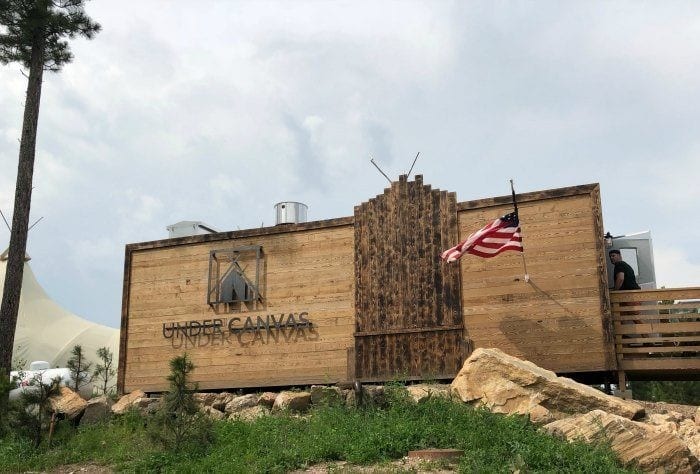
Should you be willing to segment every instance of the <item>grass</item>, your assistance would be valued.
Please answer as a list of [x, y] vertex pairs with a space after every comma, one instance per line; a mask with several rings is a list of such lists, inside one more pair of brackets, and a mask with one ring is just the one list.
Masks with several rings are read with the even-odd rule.
[[360, 465], [383, 463], [405, 456], [409, 450], [431, 448], [457, 448], [465, 452], [457, 468], [465, 473], [536, 472], [604, 473], [624, 472], [612, 452], [605, 446], [594, 447], [578, 443], [567, 443], [543, 434], [524, 417], [498, 415], [441, 399], [415, 404], [402, 397], [394, 397], [388, 408], [365, 408], [327, 407], [315, 409], [303, 418], [287, 414], [260, 418], [253, 422], [225, 421], [215, 423], [216, 441], [204, 451], [164, 452], [148, 441], [143, 419], [133, 413], [104, 425], [72, 429], [66, 426], [58, 432], [55, 447], [33, 450], [30, 443], [12, 436], [0, 442], [0, 472], [15, 472], [48, 469], [58, 465], [88, 462], [113, 466], [116, 470], [128, 472], [170, 472], [281, 473], [327, 461], [345, 461]]

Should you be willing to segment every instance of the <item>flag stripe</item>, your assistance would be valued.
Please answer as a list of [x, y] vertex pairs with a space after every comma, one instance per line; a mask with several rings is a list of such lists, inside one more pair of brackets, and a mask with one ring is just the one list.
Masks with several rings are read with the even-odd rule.
[[445, 251], [441, 254], [441, 258], [448, 263], [458, 260], [463, 254], [468, 253], [485, 258], [490, 258], [508, 250], [523, 251], [522, 240], [518, 217], [515, 213], [510, 213], [488, 224], [472, 234], [466, 239], [455, 246]]

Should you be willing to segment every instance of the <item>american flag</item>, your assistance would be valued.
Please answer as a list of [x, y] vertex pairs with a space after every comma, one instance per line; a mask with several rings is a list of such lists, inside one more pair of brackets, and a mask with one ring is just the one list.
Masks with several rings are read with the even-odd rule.
[[485, 258], [490, 258], [508, 250], [523, 251], [521, 231], [518, 216], [516, 212], [512, 212], [490, 223], [481, 229], [472, 234], [465, 240], [454, 247], [447, 250], [441, 254], [441, 258], [448, 263], [458, 260], [463, 254], [468, 253]]

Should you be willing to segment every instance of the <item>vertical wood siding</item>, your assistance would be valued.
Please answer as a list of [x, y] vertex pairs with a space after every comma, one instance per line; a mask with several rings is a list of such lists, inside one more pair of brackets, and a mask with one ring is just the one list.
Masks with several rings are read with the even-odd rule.
[[424, 186], [420, 175], [411, 183], [403, 176], [382, 194], [355, 208], [355, 355], [356, 359], [355, 376], [361, 380], [390, 380], [394, 378], [440, 378], [455, 375], [462, 361], [462, 330], [459, 277], [458, 267], [445, 265], [439, 258], [441, 251], [457, 242], [456, 195]]

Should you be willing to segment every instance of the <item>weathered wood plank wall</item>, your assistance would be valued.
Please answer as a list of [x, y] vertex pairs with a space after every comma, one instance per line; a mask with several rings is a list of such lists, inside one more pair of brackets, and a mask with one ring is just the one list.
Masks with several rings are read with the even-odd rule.
[[[456, 373], [468, 347], [495, 347], [558, 372], [586, 372], [616, 370], [612, 338], [598, 185], [589, 185], [518, 195], [529, 281], [525, 282], [521, 255], [511, 251], [489, 260], [468, 255], [450, 266], [439, 261], [439, 254], [488, 222], [512, 210], [509, 196], [457, 203], [454, 194], [430, 189], [418, 175], [412, 183], [402, 179], [381, 195], [357, 207], [354, 217], [128, 245], [126, 252], [118, 389], [127, 391], [138, 388], [152, 392], [165, 390], [169, 359], [187, 350], [197, 367], [194, 378], [203, 389], [331, 383], [356, 378], [363, 380], [452, 376]], [[259, 310], [218, 315], [206, 302], [209, 251], [247, 245], [263, 245], [261, 290], [265, 301]], [[251, 333], [217, 335], [195, 340], [163, 337], [163, 323], [287, 314], [307, 312], [314, 330], [274, 330], [259, 337]], [[244, 268], [254, 268], [254, 262], [243, 261]]]
[[[530, 281], [525, 282], [522, 255], [516, 252], [506, 252], [490, 260], [467, 255], [461, 259], [462, 299], [465, 328], [475, 347], [497, 347], [514, 356], [526, 358], [543, 367], [559, 372], [599, 371], [616, 369], [614, 350], [608, 328], [609, 308], [607, 291], [604, 285], [603, 234], [599, 214], [599, 190], [597, 185], [588, 185], [548, 192], [530, 193], [519, 196], [519, 213], [523, 236], [524, 254]], [[493, 219], [512, 211], [511, 198], [505, 197], [460, 203], [459, 220], [461, 239]]]
[[424, 187], [421, 176], [416, 176], [415, 181], [407, 182], [406, 176], [401, 176], [385, 193], [355, 208], [355, 306], [356, 310], [355, 333], [355, 378], [365, 381], [424, 378], [441, 378], [453, 376], [459, 370], [462, 360], [462, 325], [458, 267], [444, 265], [439, 258], [440, 253], [457, 240], [456, 194]]
[[[147, 391], [165, 390], [169, 359], [186, 351], [191, 356], [196, 368], [193, 378], [203, 388], [266, 386], [336, 382], [347, 378], [347, 348], [352, 346], [354, 325], [353, 295], [353, 229], [351, 220], [346, 220], [349, 225], [325, 227], [310, 230], [274, 229], [275, 234], [253, 236], [208, 242], [199, 242], [126, 252], [130, 259], [126, 313], [122, 326], [128, 337], [122, 337], [122, 353], [120, 359], [120, 385], [125, 392], [138, 388]], [[249, 244], [263, 245], [263, 278], [260, 283], [265, 302], [260, 310], [217, 315], [206, 302], [209, 250], [231, 248]], [[164, 338], [163, 323], [210, 320], [216, 318], [241, 317], [240, 327], [247, 317], [286, 314], [308, 312], [308, 318], [313, 324], [312, 329], [284, 329], [231, 335], [226, 332], [197, 338]], [[242, 261], [243, 268], [254, 268], [254, 261]]]

